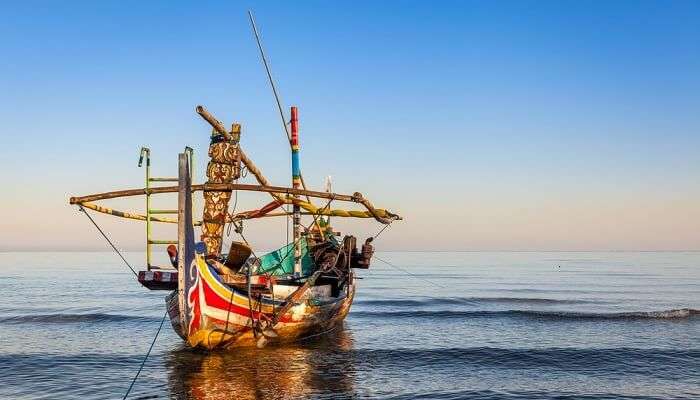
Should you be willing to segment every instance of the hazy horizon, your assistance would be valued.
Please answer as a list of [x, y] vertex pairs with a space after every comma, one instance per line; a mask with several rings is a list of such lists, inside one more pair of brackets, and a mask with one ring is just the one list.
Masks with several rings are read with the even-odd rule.
[[[6, 61], [0, 65], [0, 153], [4, 161], [0, 251], [109, 251], [92, 224], [67, 201], [72, 196], [143, 186], [143, 169], [136, 166], [141, 145], [152, 148], [153, 176], [175, 176], [177, 155], [187, 144], [195, 149], [197, 182], [203, 181], [210, 128], [193, 111], [201, 103], [227, 125], [235, 120], [243, 124], [242, 147], [275, 185], [290, 185], [289, 151], [245, 12], [253, 8], [285, 107], [299, 106], [302, 172], [310, 189], [321, 189], [325, 176], [332, 175], [335, 193], [362, 192], [375, 206], [395, 211], [405, 217], [383, 232], [375, 246], [381, 251], [700, 251], [700, 24], [700, 2], [447, 2], [439, 4], [406, 1], [393, 3], [358, 2], [347, 8], [324, 2], [232, 4], [95, 2], [7, 4], [0, 16], [0, 49]], [[144, 223], [91, 213], [120, 249], [140, 251], [144, 248]], [[286, 228], [282, 219], [246, 222], [246, 236], [255, 248], [273, 249], [286, 242]], [[350, 221], [334, 218], [337, 229], [362, 239], [377, 233], [382, 227], [372, 220]], [[104, 202], [117, 209], [143, 212], [143, 198]], [[239, 201], [238, 210], [260, 207], [268, 198], [255, 193]], [[173, 226], [157, 229], [154, 238], [173, 238]], [[171, 208], [175, 198], [154, 205]]]

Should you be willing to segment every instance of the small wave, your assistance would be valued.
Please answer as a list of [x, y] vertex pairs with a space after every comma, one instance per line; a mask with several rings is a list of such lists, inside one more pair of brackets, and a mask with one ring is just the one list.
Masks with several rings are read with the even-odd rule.
[[608, 319], [612, 320], [657, 319], [687, 319], [700, 316], [700, 310], [686, 308], [678, 309], [656, 311], [623, 312], [617, 313], [597, 313], [575, 312], [560, 312], [538, 311], [513, 311], [515, 312], [530, 316], [547, 318], [562, 319]]
[[410, 392], [393, 396], [382, 397], [383, 400], [405, 400], [442, 399], [501, 400], [579, 400], [583, 399], [594, 400], [658, 400], [658, 397], [642, 395], [631, 395], [609, 392], [595, 392], [583, 394], [579, 392], [549, 391], [513, 391], [491, 390], [477, 390], [459, 389], [457, 390], [439, 390], [441, 391]]
[[[397, 369], [406, 372], [414, 368], [428, 371], [436, 376], [447, 375], [452, 376], [457, 371], [493, 369], [505, 370], [509, 369], [521, 371], [526, 370], [540, 371], [546, 376], [551, 373], [571, 373], [608, 378], [612, 375], [632, 379], [652, 377], [662, 379], [693, 379], [700, 355], [700, 351], [691, 349], [589, 348], [514, 348], [468, 347], [466, 348], [431, 348], [419, 349], [407, 348], [385, 349], [355, 349], [350, 351], [351, 359], [358, 370], [388, 370]], [[336, 365], [349, 358], [347, 354], [336, 352], [328, 356]]]
[[0, 318], [0, 323], [9, 324], [42, 323], [47, 323], [54, 324], [90, 322], [96, 323], [107, 322], [136, 321], [145, 322], [154, 321], [158, 319], [148, 317], [98, 313], [84, 314], [70, 314], [61, 313], [57, 314], [47, 314], [23, 315]]
[[474, 301], [486, 303], [515, 303], [538, 304], [585, 304], [596, 303], [600, 301], [586, 300], [564, 299], [536, 298], [505, 297], [485, 297], [483, 298], [473, 298]]
[[365, 311], [354, 311], [350, 314], [355, 317], [400, 318], [434, 318], [438, 319], [465, 318], [490, 318], [513, 317], [559, 320], [673, 320], [691, 319], [700, 316], [700, 310], [685, 308], [671, 310], [639, 312], [604, 313], [569, 312], [547, 311], [513, 310], [499, 311], [473, 311], [445, 310], [381, 311], [377, 312]]
[[400, 307], [418, 307], [430, 305], [475, 304], [549, 304], [555, 305], [558, 304], [583, 304], [600, 303], [603, 301], [566, 299], [537, 298], [517, 297], [464, 297], [462, 298], [428, 298], [423, 300], [403, 299], [386, 299], [364, 300], [357, 301], [356, 304]]

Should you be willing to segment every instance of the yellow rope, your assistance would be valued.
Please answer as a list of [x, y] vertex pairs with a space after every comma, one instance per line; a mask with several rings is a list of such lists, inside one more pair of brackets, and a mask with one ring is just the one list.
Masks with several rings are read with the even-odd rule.
[[327, 216], [345, 217], [366, 218], [375, 218], [375, 215], [384, 218], [392, 218], [394, 215], [383, 209], [373, 209], [374, 213], [367, 211], [354, 210], [332, 209], [320, 209], [313, 204], [309, 202], [291, 197], [279, 199], [289, 204], [296, 204], [312, 214]]

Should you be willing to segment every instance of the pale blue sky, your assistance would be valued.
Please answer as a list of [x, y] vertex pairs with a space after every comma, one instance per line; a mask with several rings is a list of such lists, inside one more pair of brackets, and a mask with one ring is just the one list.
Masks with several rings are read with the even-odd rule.
[[[141, 144], [152, 147], [156, 174], [174, 175], [176, 153], [188, 144], [197, 150], [202, 172], [209, 131], [192, 110], [202, 103], [228, 124], [234, 119], [243, 123], [243, 145], [275, 184], [289, 184], [289, 154], [245, 12], [254, 9], [285, 104], [300, 107], [303, 173], [310, 186], [320, 187], [324, 176], [332, 174], [337, 192], [361, 191], [378, 205], [401, 212], [407, 219], [382, 235], [384, 249], [489, 250], [699, 249], [700, 238], [700, 2], [591, 1], [563, 2], [267, 2], [263, 3], [115, 2], [45, 2], [5, 3], [0, 14], [0, 146], [4, 162], [0, 249], [104, 249], [86, 220], [65, 203], [68, 196], [142, 185], [142, 171], [135, 166]], [[138, 223], [99, 218], [123, 248], [140, 249], [143, 229]], [[284, 237], [281, 223], [266, 222], [249, 230], [257, 246], [272, 248]], [[338, 226], [367, 236], [380, 228], [374, 222], [350, 223], [339, 221]]]

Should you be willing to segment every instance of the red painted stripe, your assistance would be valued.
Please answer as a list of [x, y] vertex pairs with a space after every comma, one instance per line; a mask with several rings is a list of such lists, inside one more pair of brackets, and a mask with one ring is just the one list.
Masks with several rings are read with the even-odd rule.
[[[228, 299], [223, 299], [209, 286], [205, 280], [202, 280], [203, 288], [205, 299], [204, 299], [207, 306], [213, 307], [223, 311], [237, 314], [246, 317], [251, 317], [251, 310], [247, 307], [242, 307], [228, 301]], [[253, 310], [252, 315], [254, 319], [260, 319], [262, 314], [265, 318], [272, 318], [272, 314], [262, 313]], [[287, 313], [279, 319], [279, 322], [292, 322], [291, 318]]]
[[294, 146], [298, 146], [298, 111], [297, 107], [292, 106], [294, 107], [291, 107], [291, 144]]

